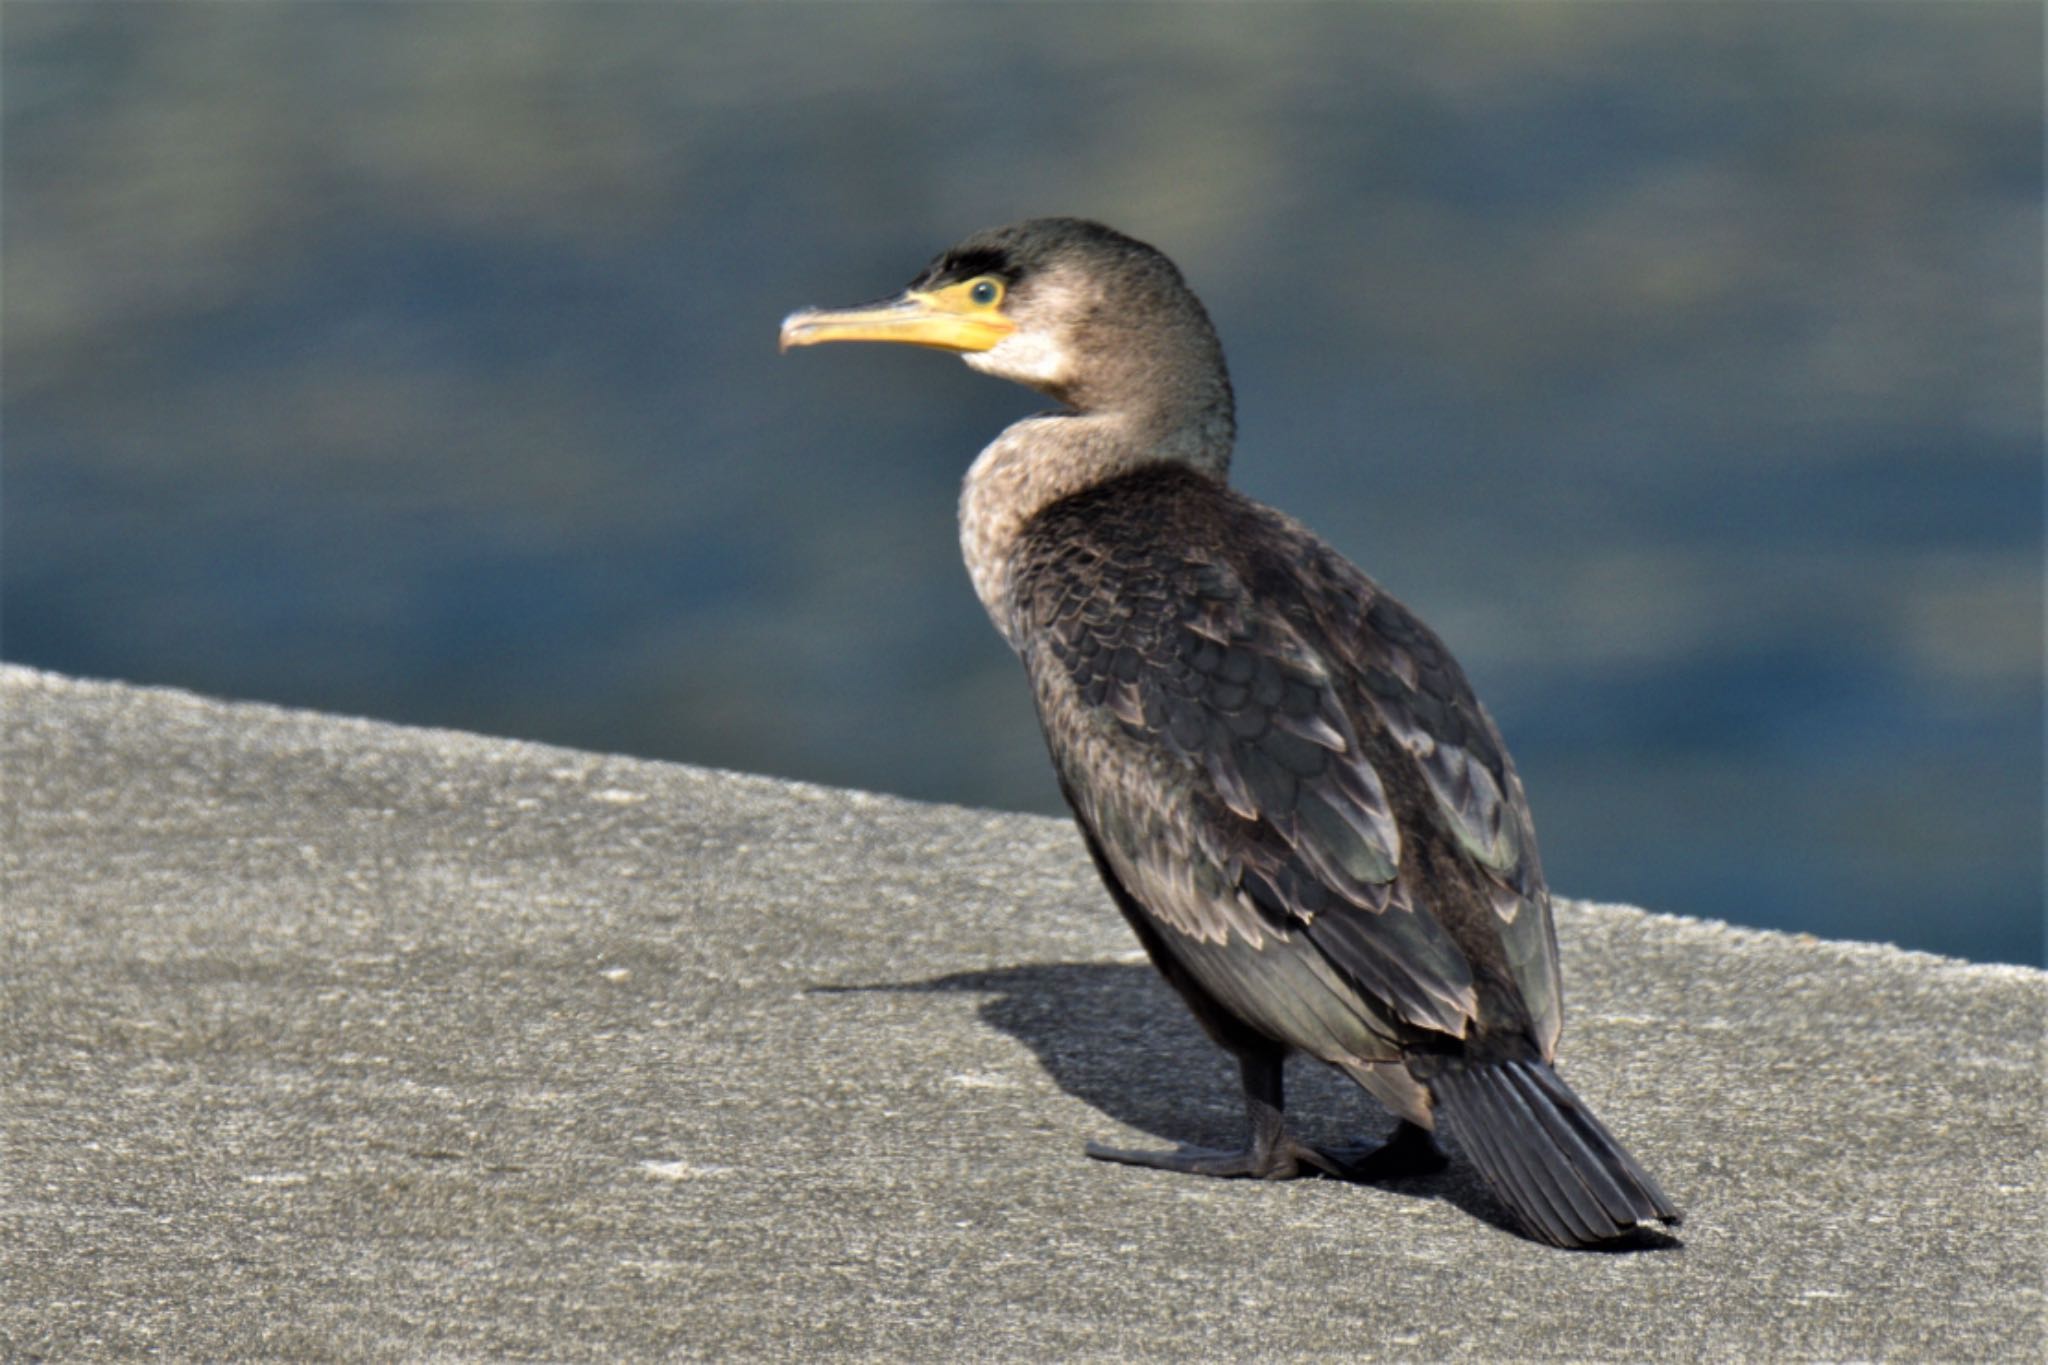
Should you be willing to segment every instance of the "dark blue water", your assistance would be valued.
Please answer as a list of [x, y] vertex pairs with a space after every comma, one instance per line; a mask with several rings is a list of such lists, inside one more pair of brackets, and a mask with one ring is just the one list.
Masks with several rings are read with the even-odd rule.
[[186, 5], [19, 6], [8, 13], [0, 222], [6, 289], [0, 654], [52, 668], [1006, 807], [1058, 809], [1020, 675], [982, 619], [956, 559], [952, 501], [972, 454], [1036, 401], [934, 354], [848, 347], [778, 358], [775, 325], [791, 307], [877, 297], [966, 231], [1038, 213], [1097, 215], [1174, 254], [1218, 320], [1241, 398], [1240, 484], [1306, 519], [1431, 620], [1459, 652], [1519, 756], [1558, 889], [1706, 916], [1998, 960], [2042, 962], [2042, 33], [2038, 7], [1697, 5], [811, 7]]

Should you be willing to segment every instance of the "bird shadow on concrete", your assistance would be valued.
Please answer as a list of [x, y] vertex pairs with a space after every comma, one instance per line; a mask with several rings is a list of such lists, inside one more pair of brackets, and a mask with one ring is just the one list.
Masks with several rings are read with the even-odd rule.
[[[977, 1009], [981, 1020], [1029, 1048], [1058, 1087], [1114, 1121], [1149, 1134], [1165, 1146], [1181, 1144], [1235, 1148], [1244, 1139], [1244, 1110], [1236, 1067], [1200, 1030], [1187, 1010], [1150, 966], [1103, 963], [1049, 963], [953, 974], [916, 982], [814, 986], [810, 993], [964, 993], [988, 996]], [[1287, 1112], [1292, 1130], [1311, 1143], [1336, 1146], [1378, 1145], [1394, 1132], [1395, 1120], [1336, 1070], [1296, 1057], [1287, 1071]], [[1447, 1169], [1427, 1174], [1374, 1181], [1375, 1187], [1410, 1197], [1443, 1200], [1471, 1216], [1519, 1237], [1527, 1236], [1463, 1158], [1453, 1136], [1443, 1144], [1453, 1157]], [[1681, 1245], [1667, 1234], [1646, 1231], [1601, 1249], [1652, 1250]], [[1112, 1145], [1136, 1145], [1108, 1130], [1090, 1136]]]

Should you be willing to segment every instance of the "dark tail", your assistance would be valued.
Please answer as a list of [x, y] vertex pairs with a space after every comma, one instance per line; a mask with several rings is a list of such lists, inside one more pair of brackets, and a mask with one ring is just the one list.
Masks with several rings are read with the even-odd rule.
[[1426, 1079], [1441, 1112], [1448, 1114], [1461, 1142], [1494, 1193], [1510, 1207], [1533, 1236], [1562, 1247], [1588, 1246], [1622, 1237], [1653, 1219], [1676, 1225], [1682, 1216], [1659, 1188], [1547, 1063], [1529, 1060], [1469, 1064], [1452, 1060]]

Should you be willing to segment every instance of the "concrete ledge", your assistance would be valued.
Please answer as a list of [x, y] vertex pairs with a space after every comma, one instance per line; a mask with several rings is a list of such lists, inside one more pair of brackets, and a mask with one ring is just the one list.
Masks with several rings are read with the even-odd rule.
[[[1393, 1187], [1203, 1182], [1085, 1162], [1083, 1140], [1230, 1139], [1239, 1120], [1231, 1075], [1138, 956], [1065, 824], [0, 668], [4, 821], [0, 1070], [0, 1356], [352, 1356], [1166, 1357], [2041, 1358], [2044, 1345], [2043, 1041], [2048, 975], [1573, 903], [1560, 908], [1569, 998], [1564, 1070], [1689, 1211], [1681, 1247], [1630, 1255], [1568, 1255], [1516, 1238], [1465, 1169]], [[1294, 1103], [1324, 1133], [1388, 1126], [1340, 1083], [1303, 1069]]]

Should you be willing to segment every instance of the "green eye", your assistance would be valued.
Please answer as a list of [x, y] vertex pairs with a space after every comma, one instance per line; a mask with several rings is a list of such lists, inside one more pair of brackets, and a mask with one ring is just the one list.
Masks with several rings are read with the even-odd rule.
[[1000, 296], [1002, 291], [1000, 285], [994, 280], [984, 279], [973, 283], [968, 297], [975, 303], [984, 306], [994, 304]]

